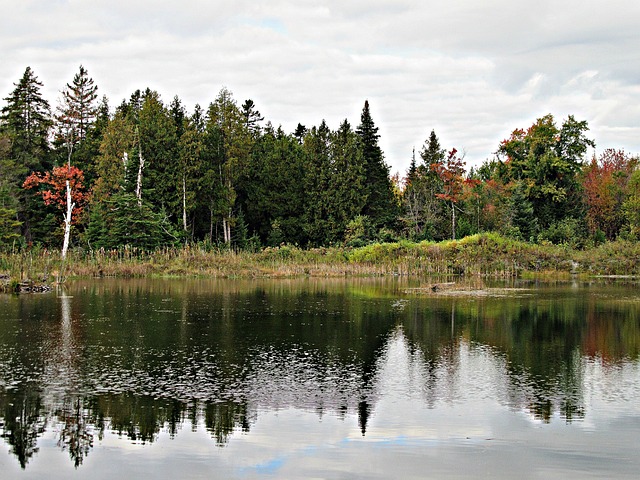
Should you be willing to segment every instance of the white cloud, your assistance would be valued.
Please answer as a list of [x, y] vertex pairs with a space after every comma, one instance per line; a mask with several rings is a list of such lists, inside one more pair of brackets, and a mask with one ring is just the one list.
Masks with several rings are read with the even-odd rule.
[[46, 95], [53, 105], [58, 92], [83, 63], [114, 107], [138, 88], [156, 88], [167, 102], [176, 94], [191, 108], [196, 102], [206, 106], [224, 85], [230, 89], [239, 102], [251, 97], [266, 118], [290, 131], [299, 123], [316, 126], [324, 117], [334, 129], [345, 116], [356, 127], [364, 100], [369, 99], [387, 159], [394, 171], [407, 169], [413, 145], [418, 150], [433, 128], [444, 146], [466, 151], [468, 163], [478, 163], [492, 155], [500, 140], [517, 127], [527, 127], [539, 116], [552, 112], [559, 121], [570, 114], [588, 121], [599, 149], [606, 147], [624, 148], [631, 153], [640, 153], [640, 82], [637, 67], [640, 39], [636, 32], [640, 17], [640, 4], [624, 0], [604, 2], [564, 1], [515, 2], [506, 0], [474, 1], [353, 0], [347, 1], [290, 0], [214, 2], [204, 0], [164, 1], [0, 0], [0, 10], [11, 13], [0, 18], [0, 93], [6, 98], [28, 64], [45, 84]]

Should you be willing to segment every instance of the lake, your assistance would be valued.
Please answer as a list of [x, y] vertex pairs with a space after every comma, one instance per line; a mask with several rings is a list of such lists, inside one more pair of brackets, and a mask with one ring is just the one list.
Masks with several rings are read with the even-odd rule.
[[288, 280], [130, 280], [102, 279], [72, 282], [54, 293], [26, 295], [0, 295], [0, 477], [5, 478], [213, 478], [236, 479], [270, 478], [377, 479], [400, 478], [637, 478], [640, 467], [640, 285], [633, 279], [553, 282], [476, 282], [465, 291], [421, 289], [429, 282], [404, 278]]

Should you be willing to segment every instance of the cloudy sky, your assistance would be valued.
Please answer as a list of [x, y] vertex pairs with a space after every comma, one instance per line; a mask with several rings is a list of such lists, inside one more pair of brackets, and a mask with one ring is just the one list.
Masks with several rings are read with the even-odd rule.
[[588, 121], [599, 152], [606, 148], [621, 148], [634, 155], [640, 152], [640, 2], [633, 0], [532, 0], [250, 0], [221, 1], [217, 0], [0, 0], [0, 94], [5, 98], [29, 65], [44, 84], [44, 94], [54, 107], [60, 91], [83, 63], [113, 108], [136, 89], [155, 88], [167, 103], [177, 94], [190, 111], [197, 102], [206, 107], [225, 85], [239, 103], [250, 97], [266, 119], [290, 132], [299, 122], [309, 127], [325, 119], [333, 129], [346, 117], [356, 127], [365, 99], [369, 100], [374, 121], [380, 129], [382, 147], [393, 172], [406, 172], [414, 145], [418, 152], [433, 128], [445, 147], [465, 151], [467, 164], [475, 165], [492, 156], [498, 145], [514, 128], [530, 126], [537, 118], [550, 112], [560, 122], [569, 115]]

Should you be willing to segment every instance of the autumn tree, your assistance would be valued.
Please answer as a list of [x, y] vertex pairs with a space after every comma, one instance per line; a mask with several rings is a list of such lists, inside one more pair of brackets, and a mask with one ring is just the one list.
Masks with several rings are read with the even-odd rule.
[[54, 205], [64, 211], [64, 241], [62, 249], [62, 259], [65, 259], [69, 245], [71, 225], [76, 223], [87, 199], [87, 194], [85, 190], [83, 172], [74, 166], [66, 165], [60, 167], [56, 167], [50, 172], [43, 173], [35, 172], [28, 176], [23, 185], [25, 189], [38, 188], [38, 193], [44, 201], [45, 205]]
[[457, 151], [454, 147], [448, 154], [444, 163], [433, 163], [430, 167], [442, 182], [442, 193], [437, 193], [435, 196], [449, 205], [451, 214], [452, 239], [456, 240], [456, 205], [462, 198], [464, 190], [465, 177], [464, 160], [457, 155]]
[[563, 123], [561, 128], [558, 128], [552, 115], [547, 115], [537, 120], [528, 130], [517, 129], [513, 131], [510, 137], [502, 142], [498, 150], [503, 166], [500, 170], [500, 180], [505, 184], [512, 182], [521, 182], [525, 197], [532, 205], [535, 216], [542, 230], [553, 229], [564, 222], [575, 223], [584, 218], [583, 199], [578, 179], [578, 175], [583, 165], [583, 158], [588, 148], [596, 144], [584, 135], [588, 129], [587, 122], [575, 120], [571, 115]]
[[594, 156], [589, 164], [585, 166], [582, 176], [582, 183], [587, 211], [587, 222], [591, 234], [595, 234], [599, 231], [603, 233], [608, 240], [614, 240], [618, 235], [624, 226], [626, 219], [622, 206], [626, 199], [629, 180], [638, 163], [637, 157], [631, 157], [621, 150], [607, 149], [598, 158]]
[[640, 170], [636, 169], [631, 175], [628, 184], [628, 195], [623, 204], [622, 209], [626, 219], [628, 232], [631, 238], [636, 239], [640, 239]]

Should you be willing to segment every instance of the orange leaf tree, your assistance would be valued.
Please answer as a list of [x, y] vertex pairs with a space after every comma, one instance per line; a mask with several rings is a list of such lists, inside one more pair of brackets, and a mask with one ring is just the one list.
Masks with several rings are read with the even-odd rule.
[[71, 195], [74, 206], [72, 213], [72, 224], [76, 224], [84, 206], [88, 199], [88, 194], [85, 189], [84, 184], [84, 176], [83, 171], [74, 166], [64, 166], [60, 167], [56, 167], [50, 172], [43, 173], [39, 172], [34, 172], [26, 178], [23, 184], [23, 188], [28, 189], [38, 188], [38, 194], [42, 196], [45, 205], [55, 205], [64, 211], [67, 203], [66, 194], [66, 183], [68, 180], [71, 190]]
[[435, 194], [437, 198], [449, 203], [452, 214], [452, 237], [455, 241], [456, 220], [455, 209], [458, 202], [468, 195], [473, 185], [474, 180], [467, 180], [465, 177], [465, 162], [461, 158], [457, 156], [457, 149], [453, 148], [448, 154], [447, 159], [441, 163], [432, 163], [429, 168], [435, 172], [443, 183], [443, 189], [442, 193]]
[[597, 160], [594, 156], [590, 164], [584, 168], [582, 183], [587, 209], [587, 220], [590, 231], [593, 235], [599, 230], [604, 233], [608, 240], [615, 240], [626, 221], [622, 206], [627, 194], [627, 185], [632, 174], [638, 164], [638, 159], [626, 155], [622, 150], [606, 149]]

